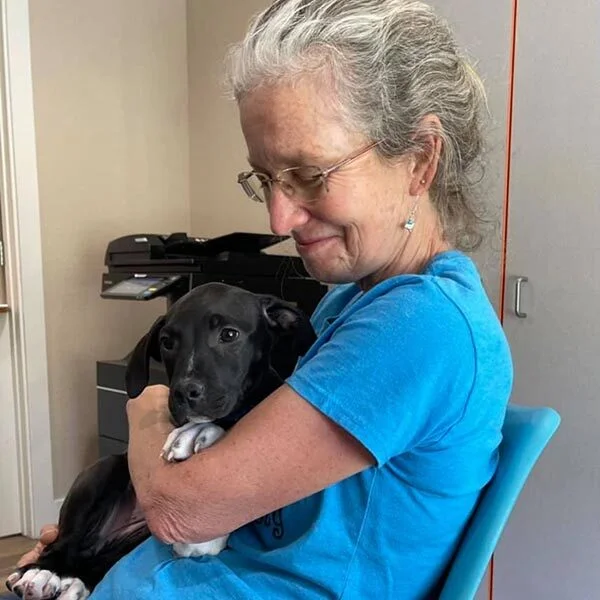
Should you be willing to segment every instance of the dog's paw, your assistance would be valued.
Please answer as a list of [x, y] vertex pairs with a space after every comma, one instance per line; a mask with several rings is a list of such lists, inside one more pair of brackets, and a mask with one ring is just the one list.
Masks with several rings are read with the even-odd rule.
[[223, 550], [224, 550], [227, 544], [228, 536], [224, 536], [203, 543], [189, 544], [177, 543], [173, 544], [173, 550], [179, 557], [196, 557], [208, 555], [217, 555]]
[[212, 445], [222, 437], [225, 435], [225, 430], [218, 426], [213, 424], [207, 424], [195, 437], [193, 450], [195, 454]]
[[180, 427], [173, 430], [168, 437], [161, 451], [161, 456], [168, 462], [182, 461], [193, 455], [194, 451], [194, 444], [196, 437], [207, 424], [188, 423]]
[[18, 596], [27, 600], [83, 600], [91, 594], [80, 579], [68, 577], [62, 578], [50, 571], [33, 568], [28, 570], [24, 573], [19, 571], [10, 575], [7, 580], [7, 587]]
[[47, 600], [55, 598], [57, 586], [60, 584], [60, 579], [53, 573], [48, 571], [35, 568], [24, 571], [18, 571], [11, 574], [7, 580], [7, 588], [19, 597], [34, 600]]
[[214, 443], [226, 432], [220, 427], [211, 423], [187, 423], [187, 424], [172, 431], [165, 443], [161, 452], [161, 456], [168, 462], [174, 462], [184, 460], [203, 449], [208, 447]]

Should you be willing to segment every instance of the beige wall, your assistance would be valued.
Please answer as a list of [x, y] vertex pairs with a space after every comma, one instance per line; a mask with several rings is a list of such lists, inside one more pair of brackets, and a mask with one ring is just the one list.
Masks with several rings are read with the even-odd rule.
[[225, 95], [223, 62], [228, 47], [242, 36], [251, 17], [269, 4], [269, 0], [188, 0], [188, 56], [190, 107], [190, 176], [191, 222], [194, 234], [211, 236], [236, 231], [269, 232], [265, 208], [244, 197], [236, 181], [238, 172], [247, 168], [246, 148], [239, 124], [236, 104]]
[[137, 303], [102, 300], [99, 295], [105, 247], [110, 238], [136, 232], [162, 232], [190, 230], [186, 0], [55, 0], [30, 2], [32, 61], [44, 270], [54, 482], [56, 497], [63, 495], [79, 470], [96, 457], [97, 435], [95, 377], [96, 359], [124, 357], [156, 313], [164, 308], [163, 302]]

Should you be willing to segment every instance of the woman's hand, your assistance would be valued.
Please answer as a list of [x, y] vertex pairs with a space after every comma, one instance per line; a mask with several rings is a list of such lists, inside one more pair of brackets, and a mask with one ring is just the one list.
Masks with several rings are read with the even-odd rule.
[[58, 525], [53, 524], [51, 525], [46, 525], [41, 528], [39, 539], [34, 548], [22, 556], [17, 565], [19, 568], [31, 563], [36, 562], [39, 558], [45, 547], [55, 541], [58, 535]]
[[174, 427], [170, 420], [168, 408], [169, 388], [163, 385], [155, 385], [147, 387], [138, 397], [127, 401], [127, 415], [129, 427], [129, 442], [127, 455], [131, 480], [134, 487], [139, 504], [148, 521], [149, 512], [161, 499], [161, 471], [168, 465], [162, 457], [162, 449], [169, 435], [173, 431]]
[[143, 392], [138, 397], [128, 400], [126, 407], [128, 420], [130, 428], [143, 430], [153, 426], [157, 426], [167, 434], [174, 428], [170, 421], [168, 408], [169, 388], [163, 385], [153, 385], [145, 388]]

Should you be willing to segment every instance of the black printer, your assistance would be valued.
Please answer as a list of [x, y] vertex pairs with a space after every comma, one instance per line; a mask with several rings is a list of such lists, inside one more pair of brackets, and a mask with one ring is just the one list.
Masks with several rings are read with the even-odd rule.
[[[299, 257], [265, 253], [266, 249], [288, 239], [288, 237], [242, 232], [235, 232], [215, 238], [191, 237], [185, 233], [128, 235], [111, 241], [108, 245], [105, 256], [106, 271], [102, 276], [101, 296], [105, 299], [139, 301], [147, 301], [157, 298], [165, 298], [167, 307], [193, 288], [207, 282], [216, 281], [238, 286], [255, 293], [272, 294], [294, 303], [310, 316], [327, 290], [326, 286], [309, 277]], [[100, 456], [122, 452], [127, 448], [128, 434], [125, 406], [127, 399], [124, 376], [128, 356], [118, 360], [97, 361], [98, 424]], [[160, 364], [152, 364], [150, 383], [166, 383], [166, 376]]]
[[289, 237], [237, 232], [214, 238], [202, 238], [190, 237], [184, 233], [176, 233], [168, 235], [144, 234], [126, 236], [111, 241], [106, 249], [105, 262], [108, 271], [103, 274], [101, 297], [110, 299], [147, 300], [165, 296], [169, 305], [194, 287], [206, 282], [217, 281], [235, 285], [256, 293], [273, 294], [296, 304], [310, 315], [326, 290], [325, 286], [311, 278], [298, 257], [268, 254], [264, 250], [287, 239]]

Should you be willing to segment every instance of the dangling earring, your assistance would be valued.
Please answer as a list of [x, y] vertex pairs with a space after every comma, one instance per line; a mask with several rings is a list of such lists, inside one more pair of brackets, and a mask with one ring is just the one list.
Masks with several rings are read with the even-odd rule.
[[410, 233], [414, 229], [416, 221], [416, 212], [418, 207], [419, 197], [417, 198], [414, 205], [409, 213], [408, 218], [404, 225], [404, 229]]

